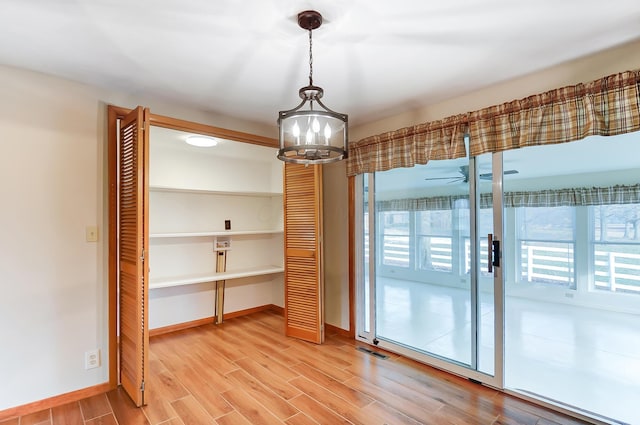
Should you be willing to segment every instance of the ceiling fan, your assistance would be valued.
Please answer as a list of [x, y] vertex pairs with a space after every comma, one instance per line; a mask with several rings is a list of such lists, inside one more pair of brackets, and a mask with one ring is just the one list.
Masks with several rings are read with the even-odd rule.
[[[424, 178], [428, 181], [433, 180], [451, 180], [447, 183], [454, 183], [459, 182], [464, 183], [468, 183], [469, 179], [469, 168], [468, 164], [463, 166], [460, 166], [458, 171], [460, 175], [458, 176], [440, 177]], [[479, 179], [484, 180], [491, 180], [493, 176], [492, 173], [479, 173]], [[518, 170], [507, 170], [502, 173], [505, 175], [518, 174]]]

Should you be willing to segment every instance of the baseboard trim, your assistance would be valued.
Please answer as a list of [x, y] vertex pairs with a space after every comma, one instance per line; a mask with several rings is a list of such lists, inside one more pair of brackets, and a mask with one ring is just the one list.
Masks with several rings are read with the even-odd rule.
[[281, 307], [274, 304], [271, 304], [270, 307], [271, 310], [276, 313], [283, 316], [285, 311], [284, 307]]
[[275, 311], [275, 309], [280, 307], [271, 304], [267, 304], [269, 305], [265, 305], [238, 311], [224, 314], [224, 318], [225, 320], [252, 314], [265, 311]]
[[346, 330], [330, 324], [326, 323], [325, 324], [325, 331], [329, 333], [337, 334], [344, 337], [349, 338], [355, 338], [355, 333], [349, 330]]
[[[163, 327], [151, 329], [149, 331], [149, 336], [153, 337], [169, 333], [187, 329], [215, 323], [216, 321], [216, 316], [212, 316], [192, 321], [179, 323]], [[265, 311], [273, 311], [281, 315], [284, 315], [284, 308], [273, 304], [264, 305], [256, 307], [224, 314], [224, 319], [226, 320]]]
[[163, 327], [151, 329], [149, 331], [149, 336], [152, 337], [187, 329], [204, 325], [216, 323], [216, 316], [212, 316], [192, 321], [179, 323]]
[[0, 421], [26, 415], [66, 404], [79, 401], [83, 399], [104, 393], [112, 389], [112, 387], [107, 381], [105, 383], [70, 392], [34, 402], [0, 411]]

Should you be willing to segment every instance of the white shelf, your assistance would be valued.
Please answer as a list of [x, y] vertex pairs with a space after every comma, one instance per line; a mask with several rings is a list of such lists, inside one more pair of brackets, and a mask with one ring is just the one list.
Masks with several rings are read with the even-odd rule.
[[178, 193], [199, 194], [218, 195], [237, 196], [264, 197], [277, 197], [282, 196], [282, 192], [264, 192], [242, 191], [224, 191], [200, 189], [181, 188], [164, 186], [157, 186], [151, 185], [149, 188], [150, 191], [161, 192], [171, 192]]
[[283, 229], [273, 229], [269, 230], [244, 230], [236, 231], [232, 230], [226, 231], [194, 232], [159, 233], [152, 233], [148, 236], [151, 238], [177, 238], [200, 237], [230, 236], [252, 235], [271, 234], [279, 234], [283, 233]]
[[275, 274], [284, 272], [284, 267], [280, 266], [265, 266], [261, 267], [257, 267], [241, 270], [221, 273], [217, 273], [194, 275], [187, 275], [179, 277], [150, 279], [149, 289], [155, 289], [172, 287], [224, 280], [229, 280], [248, 277]]

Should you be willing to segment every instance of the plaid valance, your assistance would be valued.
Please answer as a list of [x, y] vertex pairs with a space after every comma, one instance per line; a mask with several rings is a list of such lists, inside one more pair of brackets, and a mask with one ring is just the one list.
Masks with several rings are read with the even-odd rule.
[[612, 136], [640, 130], [640, 70], [636, 70], [613, 75], [588, 83], [562, 88], [469, 113], [470, 155], [477, 156], [485, 153], [502, 151], [530, 146], [561, 143], [579, 140], [591, 135]]
[[349, 145], [349, 150], [347, 164], [347, 174], [351, 176], [357, 174], [368, 173], [402, 167], [411, 167], [417, 164], [425, 164], [430, 160], [435, 160], [461, 158], [467, 155], [464, 143], [464, 137], [467, 130], [467, 113], [432, 122], [404, 128], [398, 130], [369, 137]]
[[610, 187], [574, 188], [555, 190], [548, 190], [528, 192], [506, 192], [504, 195], [504, 203], [505, 207], [525, 207], [529, 206], [536, 207], [577, 206], [614, 205], [615, 204], [633, 204], [640, 203], [640, 184], [628, 186], [618, 185]]
[[587, 83], [561, 88], [503, 104], [429, 123], [422, 124], [366, 138], [350, 144], [347, 171], [348, 176], [428, 163], [431, 159], [451, 159], [465, 156], [464, 135], [468, 128], [470, 139], [470, 155], [475, 156], [485, 153], [502, 151], [530, 146], [561, 143], [579, 140], [591, 135], [611, 136], [640, 130], [640, 69], [616, 74]]
[[441, 196], [417, 198], [397, 199], [380, 201], [376, 202], [376, 210], [381, 211], [424, 211], [447, 210], [453, 210], [456, 201], [462, 199], [466, 201], [469, 198], [463, 195], [457, 196]]
[[[503, 196], [504, 206], [508, 208], [523, 207], [590, 206], [624, 204], [640, 204], [640, 184], [634, 185], [618, 185], [607, 187], [552, 189], [537, 191], [523, 191], [505, 192]], [[463, 195], [442, 196], [388, 200], [375, 202], [377, 211], [416, 211], [453, 210], [458, 202], [457, 208], [468, 208], [468, 197]], [[492, 194], [483, 192], [480, 196], [480, 208], [492, 208]]]

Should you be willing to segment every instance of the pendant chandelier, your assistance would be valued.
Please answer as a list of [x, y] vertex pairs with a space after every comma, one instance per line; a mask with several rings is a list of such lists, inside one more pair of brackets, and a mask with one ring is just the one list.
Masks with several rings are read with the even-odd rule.
[[309, 85], [301, 88], [298, 93], [302, 101], [299, 105], [292, 109], [279, 112], [278, 122], [279, 132], [279, 145], [278, 158], [286, 162], [306, 164], [317, 164], [334, 162], [347, 158], [348, 140], [348, 115], [333, 111], [325, 106], [320, 100], [324, 93], [322, 88], [313, 84], [312, 30], [317, 29], [322, 23], [322, 16], [317, 11], [305, 11], [298, 14], [298, 24], [303, 29], [308, 30], [309, 38]]

